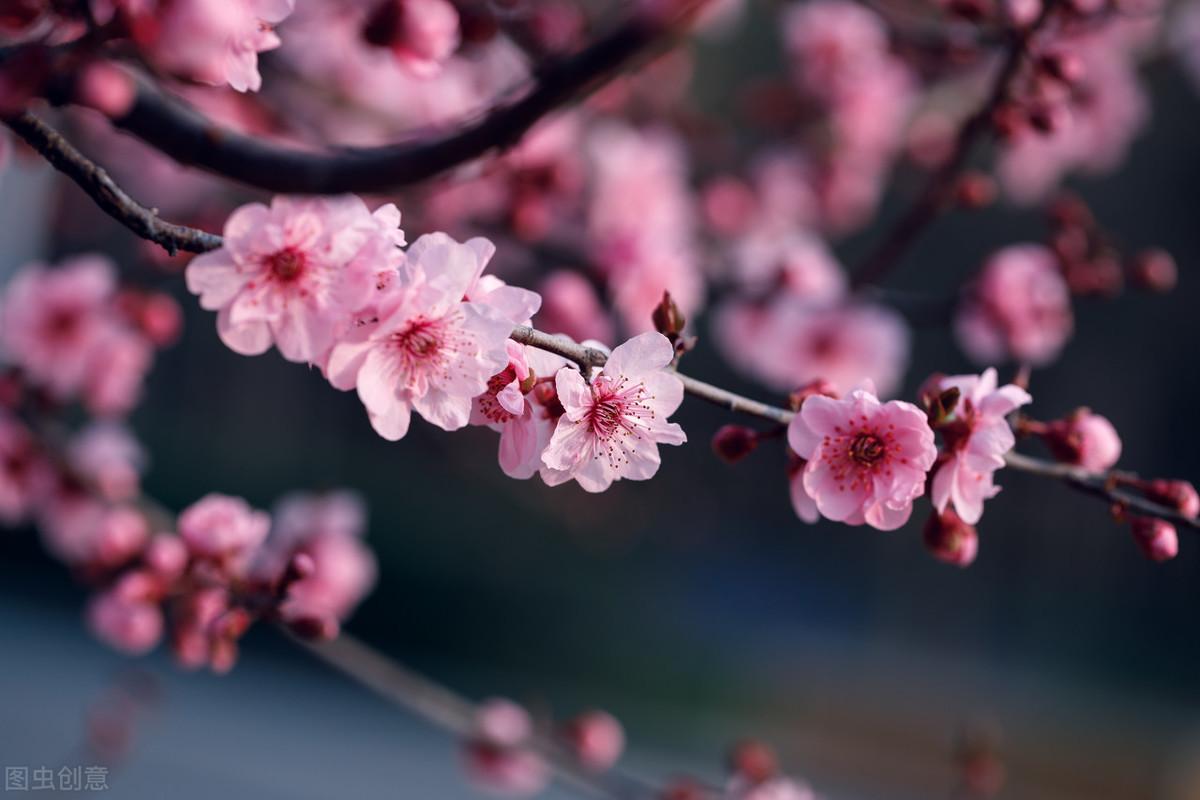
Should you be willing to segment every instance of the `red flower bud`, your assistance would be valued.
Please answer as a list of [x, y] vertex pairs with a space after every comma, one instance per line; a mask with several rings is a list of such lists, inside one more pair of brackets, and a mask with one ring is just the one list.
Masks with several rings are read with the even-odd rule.
[[1178, 552], [1178, 539], [1175, 527], [1164, 520], [1158, 518], [1137, 516], [1130, 519], [1131, 530], [1135, 541], [1142, 552], [1148, 559], [1157, 562], [1163, 562], [1175, 557]]
[[1143, 484], [1143, 491], [1147, 498], [1153, 501], [1172, 508], [1188, 518], [1195, 519], [1200, 515], [1200, 495], [1190, 482], [1179, 480], [1156, 479]]
[[686, 319], [668, 292], [664, 291], [662, 299], [652, 312], [652, 321], [657, 331], [668, 337], [673, 344], [682, 332], [686, 323]]
[[590, 711], [580, 715], [568, 723], [565, 730], [565, 737], [577, 759], [586, 768], [593, 771], [603, 771], [609, 769], [616, 763], [624, 749], [625, 738], [622, 726], [612, 715], [602, 711]]
[[837, 399], [838, 394], [833, 385], [825, 379], [816, 379], [802, 386], [791, 393], [788, 400], [789, 407], [794, 411], [799, 411], [805, 400], [811, 396], [818, 395]]
[[727, 424], [717, 431], [712, 440], [712, 449], [717, 456], [727, 463], [733, 464], [741, 460], [752, 452], [757, 446], [759, 442], [759, 437], [757, 432], [747, 427], [734, 424]]
[[934, 557], [946, 563], [962, 567], [968, 566], [975, 560], [978, 549], [978, 535], [975, 527], [964, 522], [952, 508], [948, 508], [939, 514], [936, 510], [931, 514], [923, 529], [924, 541], [927, 548]]
[[1137, 254], [1130, 265], [1130, 279], [1136, 286], [1151, 291], [1163, 293], [1173, 290], [1178, 280], [1178, 270], [1174, 258], [1163, 249], [1150, 249]]

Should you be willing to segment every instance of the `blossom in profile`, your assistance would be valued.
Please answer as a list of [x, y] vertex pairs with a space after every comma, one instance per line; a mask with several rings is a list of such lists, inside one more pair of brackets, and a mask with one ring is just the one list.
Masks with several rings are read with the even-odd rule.
[[944, 377], [937, 381], [936, 390], [942, 392], [952, 389], [958, 390], [959, 397], [952, 413], [940, 428], [946, 442], [945, 453], [934, 475], [931, 492], [933, 504], [939, 512], [945, 512], [950, 504], [964, 523], [975, 525], [982, 516], [984, 501], [996, 495], [1001, 489], [993, 483], [994, 472], [1004, 466], [1004, 456], [1015, 444], [1015, 437], [1006, 417], [1016, 409], [1032, 401], [1028, 392], [1012, 383], [998, 388], [996, 369], [990, 368], [979, 375], [964, 375]]
[[556, 378], [557, 395], [564, 412], [541, 459], [548, 469], [542, 476], [552, 486], [574, 479], [588, 492], [601, 492], [618, 479], [647, 480], [660, 468], [659, 444], [680, 445], [687, 439], [680, 425], [666, 421], [683, 401], [683, 385], [679, 378], [666, 370], [674, 356], [674, 349], [665, 335], [648, 331], [615, 348], [604, 367], [588, 382], [579, 371], [560, 369]]
[[350, 195], [328, 198], [296, 198], [276, 196], [269, 207], [255, 202], [238, 208], [225, 223], [223, 248], [197, 257], [186, 268], [188, 290], [199, 296], [202, 308], [218, 312], [217, 328], [223, 343], [243, 356], [263, 354], [274, 344], [287, 360], [312, 363], [321, 361], [352, 314], [367, 303], [376, 286], [378, 271], [398, 265], [403, 234], [399, 229], [400, 211], [388, 204], [371, 213], [361, 199]]
[[880, 530], [892, 530], [904, 524], [912, 513], [912, 501], [924, 494], [927, 475], [937, 456], [933, 432], [920, 408], [903, 401], [880, 402], [869, 383], [840, 400], [819, 395], [808, 397], [788, 428], [789, 445], [806, 463], [803, 476], [804, 487], [822, 516], [851, 525], [867, 524]]
[[994, 363], [1011, 359], [1036, 365], [1043, 365], [1055, 359], [1072, 333], [1073, 321], [1069, 290], [1052, 252], [1040, 244], [1018, 244], [1003, 248], [989, 258], [981, 273], [969, 287], [955, 318], [955, 331], [961, 346], [973, 360], [983, 363]]
[[1138, 516], [1130, 519], [1131, 529], [1135, 542], [1146, 558], [1156, 562], [1163, 562], [1174, 558], [1178, 553], [1178, 536], [1175, 526], [1160, 518]]
[[280, 40], [273, 27], [292, 14], [295, 0], [173, 0], [169, 2], [150, 2], [147, 9], [134, 15], [143, 18], [138, 29], [148, 33], [143, 37], [143, 49], [154, 63], [166, 70], [201, 83], [229, 87], [240, 92], [260, 90], [262, 80], [258, 67], [258, 54], [279, 47]]
[[1108, 419], [1082, 407], [1066, 418], [1049, 423], [1041, 436], [1059, 461], [1078, 465], [1091, 472], [1103, 472], [1113, 467], [1119, 459], [1122, 449], [1122, 442], [1115, 428]]
[[473, 399], [486, 391], [489, 380], [508, 365], [507, 341], [515, 323], [486, 295], [483, 302], [464, 302], [463, 298], [476, 287], [493, 248], [482, 238], [461, 244], [442, 233], [421, 236], [409, 249], [394, 291], [376, 311], [377, 320], [354, 329], [331, 350], [326, 372], [333, 386], [345, 390], [356, 388], [377, 433], [395, 442], [407, 433], [413, 411], [444, 430], [456, 430], [468, 424]]

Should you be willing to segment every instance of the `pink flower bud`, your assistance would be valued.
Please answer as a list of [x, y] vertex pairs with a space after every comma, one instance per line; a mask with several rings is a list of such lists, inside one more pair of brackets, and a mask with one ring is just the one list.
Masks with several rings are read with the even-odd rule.
[[129, 507], [116, 507], [106, 512], [100, 523], [95, 535], [93, 555], [96, 561], [105, 566], [118, 566], [139, 554], [144, 547], [149, 537], [149, 528], [144, 516], [139, 512]]
[[1059, 461], [1076, 464], [1092, 472], [1102, 472], [1111, 468], [1118, 461], [1122, 448], [1121, 441], [1114, 427], [1105, 417], [1091, 413], [1087, 408], [1081, 408], [1067, 418], [1050, 423], [1042, 435], [1044, 440]]
[[602, 711], [590, 711], [580, 715], [566, 725], [565, 736], [576, 757], [585, 768], [595, 771], [603, 771], [612, 767], [617, 761], [624, 750], [625, 738], [622, 726], [612, 715]]
[[737, 777], [751, 784], [759, 784], [769, 780], [779, 773], [778, 757], [769, 746], [759, 740], [748, 740], [737, 743], [732, 749], [728, 757], [730, 770]]
[[1157, 479], [1147, 482], [1144, 486], [1144, 492], [1147, 498], [1153, 501], [1172, 508], [1188, 518], [1195, 519], [1200, 515], [1200, 495], [1190, 481]]
[[87, 613], [88, 625], [94, 635], [109, 646], [132, 655], [144, 654], [154, 648], [162, 638], [164, 622], [161, 610], [155, 604], [128, 599], [118, 592], [111, 590], [94, 596], [89, 605]]
[[757, 432], [744, 426], [733, 424], [727, 424], [717, 431], [712, 440], [712, 449], [717, 456], [727, 463], [734, 464], [748, 455], [757, 447], [759, 440]]
[[176, 300], [170, 296], [162, 293], [150, 293], [144, 297], [138, 322], [143, 332], [157, 347], [165, 347], [173, 343], [178, 337], [182, 328], [182, 312]]
[[954, 509], [949, 507], [940, 514], [935, 510], [928, 519], [923, 529], [924, 541], [927, 548], [934, 557], [946, 563], [962, 567], [968, 566], [975, 560], [978, 549], [978, 535], [975, 527], [963, 522]]
[[506, 796], [531, 796], [539, 793], [546, 787], [550, 776], [548, 765], [539, 755], [528, 751], [505, 749], [483, 742], [469, 742], [464, 749], [466, 769], [471, 780], [482, 789]]
[[136, 98], [136, 92], [133, 80], [124, 70], [107, 61], [93, 61], [82, 68], [75, 86], [76, 98], [82, 105], [88, 106], [112, 118], [119, 118], [128, 113]]
[[1178, 541], [1177, 532], [1174, 526], [1164, 520], [1157, 518], [1136, 516], [1130, 519], [1130, 523], [1135, 542], [1147, 558], [1156, 562], [1163, 562], [1174, 558], [1178, 552]]
[[180, 535], [191, 552], [198, 556], [214, 558], [236, 557], [257, 548], [266, 538], [270, 525], [270, 517], [264, 512], [253, 510], [243, 499], [217, 494], [210, 494], [186, 509], [179, 515], [178, 526]]
[[533, 733], [533, 722], [527, 711], [518, 704], [503, 698], [492, 698], [481, 703], [476, 710], [476, 726], [478, 738], [491, 744], [502, 747], [513, 747], [525, 742]]
[[1178, 278], [1178, 269], [1174, 259], [1166, 250], [1152, 249], [1139, 253], [1134, 259], [1130, 267], [1130, 279], [1137, 286], [1151, 291], [1163, 293], [1169, 292], [1175, 288]]
[[153, 537], [144, 552], [143, 559], [150, 570], [158, 577], [167, 581], [175, 580], [183, 573], [186, 567], [188, 558], [187, 550], [180, 538], [172, 534], [160, 533]]

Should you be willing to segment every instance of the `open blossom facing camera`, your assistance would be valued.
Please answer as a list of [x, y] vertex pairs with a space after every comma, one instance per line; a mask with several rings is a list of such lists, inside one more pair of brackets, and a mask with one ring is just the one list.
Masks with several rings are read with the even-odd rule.
[[[487, 390], [489, 380], [508, 365], [507, 339], [517, 321], [506, 315], [536, 312], [537, 301], [506, 303], [498, 298], [514, 299], [508, 292], [501, 293], [494, 304], [492, 295], [501, 287], [479, 288], [481, 275], [494, 249], [487, 240], [475, 239], [463, 245], [442, 233], [423, 236], [410, 247], [391, 296], [381, 301], [376, 322], [365, 324], [342, 339], [331, 352], [326, 373], [336, 388], [356, 388], [377, 433], [390, 440], [398, 440], [408, 432], [412, 411], [445, 430], [456, 430], [468, 424], [473, 399]], [[463, 302], [474, 290], [482, 292], [482, 302]]]
[[217, 327], [223, 343], [243, 356], [265, 353], [274, 343], [288, 361], [318, 362], [326, 355], [340, 329], [375, 291], [378, 271], [396, 267], [404, 234], [399, 229], [400, 213], [390, 204], [372, 214], [358, 197], [344, 196], [331, 198], [274, 198], [270, 207], [255, 203], [238, 208], [225, 224], [225, 246], [196, 258], [188, 265], [186, 275], [189, 290], [200, 296], [201, 307], [218, 312]]
[[1006, 417], [1016, 409], [1032, 401], [1029, 393], [1012, 383], [998, 388], [996, 369], [989, 368], [980, 375], [967, 375], [944, 377], [937, 382], [936, 390], [958, 389], [960, 395], [953, 412], [940, 429], [946, 441], [946, 455], [935, 473], [931, 491], [933, 503], [939, 512], [944, 512], [950, 503], [963, 522], [972, 525], [978, 522], [982, 515], [984, 501], [996, 495], [1001, 489], [993, 483], [994, 472], [1005, 465], [1003, 456], [1015, 445], [1015, 437]]
[[1069, 290], [1052, 251], [1041, 245], [1023, 244], [1005, 247], [992, 255], [967, 293], [955, 319], [955, 328], [960, 344], [972, 359], [985, 363], [1013, 359], [1037, 366], [1046, 364], [1055, 359], [1071, 334], [1073, 322]]
[[648, 331], [615, 348], [603, 369], [589, 382], [576, 370], [562, 369], [556, 374], [557, 394], [564, 411], [542, 458], [549, 471], [542, 474], [548, 484], [555, 485], [574, 479], [588, 492], [602, 492], [618, 479], [644, 480], [653, 477], [660, 465], [659, 444], [682, 445], [687, 439], [680, 425], [666, 421], [683, 401], [683, 385], [679, 378], [665, 370], [674, 357], [674, 349], [665, 336]]
[[806, 461], [802, 484], [823, 517], [852, 525], [867, 524], [881, 530], [892, 530], [904, 524], [912, 513], [912, 502], [924, 493], [927, 474], [937, 456], [933, 432], [928, 424], [925, 413], [910, 403], [900, 401], [880, 402], [869, 384], [839, 400], [817, 395], [806, 399], [788, 429], [788, 441], [793, 450]]

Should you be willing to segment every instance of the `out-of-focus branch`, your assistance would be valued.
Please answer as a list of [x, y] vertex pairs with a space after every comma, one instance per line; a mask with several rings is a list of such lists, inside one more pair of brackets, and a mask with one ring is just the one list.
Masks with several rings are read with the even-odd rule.
[[665, 21], [639, 14], [606, 34], [578, 53], [546, 63], [536, 71], [531, 86], [519, 97], [503, 102], [477, 119], [446, 133], [380, 147], [317, 151], [299, 149], [247, 136], [222, 127], [143, 82], [129, 112], [113, 122], [184, 165], [193, 166], [248, 185], [273, 192], [311, 194], [380, 193], [422, 181], [495, 150], [512, 146], [534, 125], [549, 114], [580, 99], [670, 43], [684, 28], [689, 17], [711, 0], [693, 0], [677, 18]]
[[1041, 460], [1013, 451], [1005, 456], [1007, 466], [1015, 470], [1043, 477], [1059, 480], [1077, 491], [1092, 495], [1139, 514], [1159, 518], [1180, 526], [1200, 531], [1200, 521], [1184, 515], [1180, 512], [1121, 489], [1115, 475], [1106, 473], [1093, 473], [1074, 465]]
[[[392, 703], [409, 711], [435, 726], [464, 739], [476, 734], [476, 706], [464, 697], [394, 660], [349, 634], [342, 631], [334, 640], [315, 641], [289, 636], [298, 645], [325, 663]], [[657, 788], [618, 772], [597, 773], [588, 771], [552, 740], [540, 735], [531, 740], [530, 748], [547, 760], [558, 778], [568, 785], [588, 795], [613, 800], [651, 800], [659, 795]]]
[[989, 131], [994, 110], [1007, 98], [1023, 64], [1033, 38], [1052, 16], [1055, 8], [1054, 0], [1047, 0], [1038, 19], [1026, 29], [1012, 32], [1003, 58], [984, 103], [961, 125], [950, 156], [929, 178], [915, 201], [884, 235], [881, 241], [864, 259], [852, 275], [851, 284], [856, 288], [876, 282], [895, 266], [926, 229], [952, 205], [956, 184], [975, 146]]
[[116, 219], [139, 236], [160, 245], [172, 254], [179, 250], [203, 252], [221, 247], [221, 237], [193, 228], [164, 221], [157, 216], [156, 212], [137, 203], [111, 179], [105, 170], [87, 158], [55, 130], [28, 111], [18, 116], [4, 119], [4, 123], [57, 169], [67, 175], [87, 193], [101, 209]]

